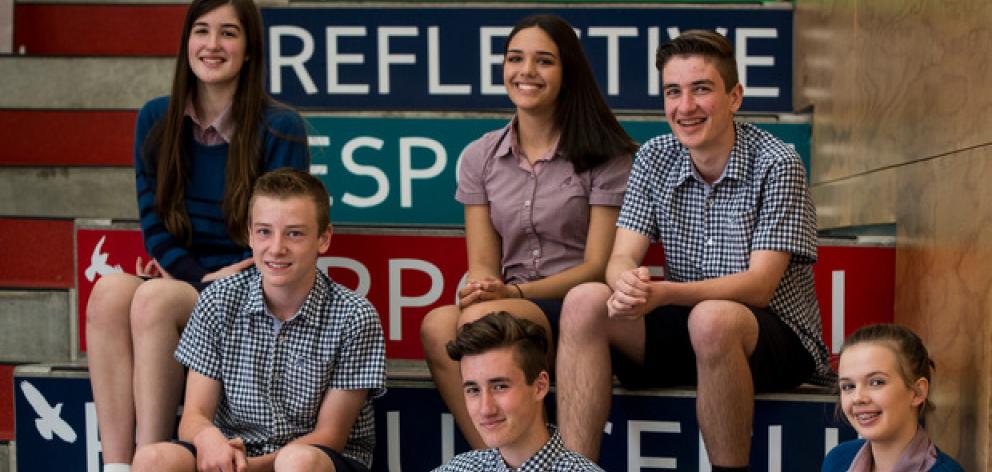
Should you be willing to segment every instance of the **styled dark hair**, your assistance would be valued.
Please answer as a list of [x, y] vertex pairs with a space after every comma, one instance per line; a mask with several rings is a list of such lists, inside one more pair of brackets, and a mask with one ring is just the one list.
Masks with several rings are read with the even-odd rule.
[[560, 133], [559, 148], [563, 157], [570, 161], [576, 173], [592, 169], [615, 157], [636, 152], [638, 147], [619, 124], [603, 97], [581, 45], [572, 27], [558, 16], [546, 14], [529, 15], [517, 22], [506, 40], [504, 51], [508, 51], [510, 42], [519, 31], [536, 26], [546, 33], [558, 47], [562, 69], [562, 82], [554, 113], [555, 126]]
[[[921, 338], [914, 332], [905, 326], [894, 324], [874, 324], [860, 328], [849, 336], [845, 341], [840, 354], [849, 348], [860, 344], [877, 343], [889, 348], [894, 352], [898, 361], [900, 377], [910, 389], [919, 378], [925, 378], [932, 386], [932, 374], [935, 366]], [[922, 421], [926, 413], [933, 411], [935, 407], [928, 396], [919, 409], [919, 419]]]
[[285, 199], [293, 197], [304, 197], [309, 198], [314, 202], [317, 213], [317, 223], [318, 231], [323, 232], [329, 225], [329, 195], [322, 182], [310, 174], [290, 167], [284, 167], [267, 172], [256, 180], [252, 192], [249, 207], [254, 204], [255, 199], [260, 196], [272, 197], [279, 199]]
[[505, 311], [490, 313], [475, 321], [467, 323], [460, 328], [455, 339], [446, 345], [447, 353], [452, 360], [459, 361], [466, 356], [479, 355], [492, 350], [512, 346], [515, 361], [524, 373], [527, 384], [531, 385], [542, 371], [548, 372], [547, 350], [548, 346], [546, 330], [539, 325], [528, 320], [517, 318]]
[[709, 60], [713, 61], [724, 82], [727, 93], [739, 83], [736, 61], [733, 46], [721, 35], [714, 31], [704, 30], [687, 30], [677, 37], [660, 45], [657, 50], [655, 65], [659, 72], [663, 74], [664, 67], [673, 56], [700, 55]]
[[193, 24], [201, 16], [224, 5], [231, 5], [237, 13], [246, 43], [245, 57], [231, 107], [231, 118], [236, 124], [229, 148], [226, 167], [225, 192], [222, 204], [226, 227], [231, 238], [240, 245], [247, 245], [246, 229], [248, 207], [252, 186], [260, 171], [263, 158], [259, 135], [263, 121], [265, 109], [274, 103], [264, 89], [263, 31], [260, 13], [252, 0], [194, 0], [188, 9], [183, 24], [168, 109], [165, 116], [152, 127], [141, 151], [149, 169], [154, 169], [156, 182], [155, 210], [170, 233], [187, 246], [192, 240], [191, 222], [185, 206], [185, 186], [190, 178], [189, 145], [192, 135], [184, 116], [187, 98], [197, 99], [197, 79], [190, 66], [187, 47]]

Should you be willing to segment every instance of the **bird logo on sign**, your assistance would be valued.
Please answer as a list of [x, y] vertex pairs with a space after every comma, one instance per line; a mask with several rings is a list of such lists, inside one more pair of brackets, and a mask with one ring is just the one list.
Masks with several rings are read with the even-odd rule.
[[107, 262], [110, 253], [102, 253], [102, 248], [107, 236], [103, 236], [96, 245], [91, 255], [90, 262], [90, 266], [85, 269], [84, 275], [88, 281], [93, 282], [97, 275], [104, 276], [113, 273], [124, 272], [120, 265], [110, 266]]
[[56, 436], [68, 443], [74, 443], [77, 438], [77, 434], [67, 422], [61, 418], [61, 411], [64, 403], [57, 403], [54, 407], [50, 405], [41, 392], [33, 385], [27, 381], [21, 381], [20, 387], [27, 401], [34, 410], [38, 417], [35, 421], [35, 425], [40, 435], [45, 439], [50, 441]]

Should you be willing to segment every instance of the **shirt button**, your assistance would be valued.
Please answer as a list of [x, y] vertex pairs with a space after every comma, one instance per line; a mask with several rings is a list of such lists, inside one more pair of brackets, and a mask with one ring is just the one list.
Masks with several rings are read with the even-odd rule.
[[280, 380], [281, 376], [281, 373], [279, 372], [275, 372], [273, 375], [274, 380]]
[[539, 256], [540, 252], [539, 250], [534, 250], [532, 253], [534, 257]]
[[708, 238], [706, 242], [706, 245], [713, 245], [714, 243], [712, 238]]
[[526, 200], [524, 203], [525, 208], [530, 206], [530, 200]]

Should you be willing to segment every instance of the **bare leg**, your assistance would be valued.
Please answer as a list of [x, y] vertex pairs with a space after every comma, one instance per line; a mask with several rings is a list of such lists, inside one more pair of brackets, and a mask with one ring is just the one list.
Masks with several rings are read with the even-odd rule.
[[312, 446], [301, 444], [289, 444], [278, 451], [275, 459], [274, 468], [275, 472], [335, 472], [335, 467], [329, 456], [322, 451]]
[[[459, 364], [448, 357], [445, 345], [454, 338], [458, 327], [465, 323], [475, 320], [493, 311], [506, 311], [520, 318], [527, 319], [540, 325], [547, 331], [551, 346], [551, 331], [547, 319], [539, 307], [527, 300], [513, 299], [506, 299], [479, 303], [460, 311], [458, 306], [451, 305], [438, 308], [429, 313], [421, 326], [421, 336], [427, 363], [437, 388], [463, 435], [473, 449], [483, 449], [487, 447], [478, 433], [468, 414], [465, 403]], [[553, 348], [549, 352], [549, 365], [553, 365]]]
[[689, 318], [689, 333], [696, 356], [698, 377], [697, 414], [701, 432], [712, 464], [727, 467], [741, 467], [748, 465], [753, 419], [754, 391], [748, 359], [755, 347], [758, 335], [758, 324], [750, 310], [739, 303], [727, 301], [706, 301], [694, 306]]
[[99, 279], [94, 287], [87, 306], [86, 334], [88, 363], [100, 434], [104, 463], [130, 463], [134, 452], [134, 429], [135, 417], [132, 381], [133, 363], [129, 313], [134, 293], [142, 283], [141, 279], [128, 274], [110, 274]]
[[131, 311], [131, 326], [134, 343], [134, 393], [136, 417], [136, 441], [139, 446], [169, 439], [173, 432], [177, 407], [181, 397], [183, 382], [183, 367], [172, 358], [182, 329], [188, 319], [199, 294], [192, 286], [184, 282], [167, 279], [155, 279], [145, 283], [136, 291]]
[[644, 321], [615, 320], [608, 318], [606, 301], [613, 291], [603, 283], [586, 283], [573, 288], [566, 296], [561, 319], [561, 332], [559, 341], [557, 361], [557, 401], [560, 432], [567, 447], [593, 460], [597, 459], [605, 423], [607, 419], [612, 397], [612, 376], [610, 346], [615, 346], [628, 357], [635, 361], [643, 361], [644, 349]]
[[168, 442], [161, 442], [147, 445], [140, 447], [135, 457], [132, 468], [133, 472], [194, 472], [196, 468], [195, 457], [184, 447]]

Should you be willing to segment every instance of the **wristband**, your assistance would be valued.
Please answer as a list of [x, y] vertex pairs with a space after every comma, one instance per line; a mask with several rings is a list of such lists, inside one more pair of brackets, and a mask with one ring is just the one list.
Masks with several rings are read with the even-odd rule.
[[525, 298], [521, 288], [520, 286], [516, 284], [512, 284], [513, 287], [515, 287], [518, 293], [518, 298], [524, 299]]

